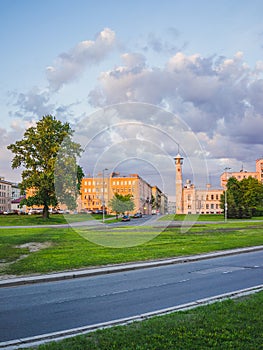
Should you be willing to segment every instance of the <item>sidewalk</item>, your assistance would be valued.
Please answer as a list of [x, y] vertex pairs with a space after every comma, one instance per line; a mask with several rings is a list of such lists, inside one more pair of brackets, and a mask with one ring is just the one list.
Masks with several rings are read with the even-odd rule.
[[209, 253], [190, 256], [185, 256], [176, 258], [172, 258], [159, 260], [153, 260], [145, 262], [137, 262], [122, 264], [114, 265], [110, 265], [99, 267], [75, 270], [52, 273], [40, 275], [29, 276], [25, 276], [13, 278], [9, 278], [0, 280], [0, 288], [5, 287], [9, 287], [28, 284], [48, 282], [64, 280], [85, 277], [89, 277], [98, 275], [114, 273], [139, 269], [150, 268], [174, 264], [177, 264], [202, 260], [218, 257], [227, 256], [244, 253], [263, 250], [263, 245], [260, 246], [250, 247], [220, 251]]

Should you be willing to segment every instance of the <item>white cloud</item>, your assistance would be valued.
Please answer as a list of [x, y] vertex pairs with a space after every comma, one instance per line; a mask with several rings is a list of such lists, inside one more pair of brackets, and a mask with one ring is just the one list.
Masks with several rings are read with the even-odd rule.
[[[163, 67], [148, 67], [141, 56], [139, 60], [131, 55], [123, 56], [124, 65], [117, 67], [110, 71], [102, 73], [99, 80], [100, 84], [89, 94], [90, 103], [96, 106], [105, 106], [119, 102], [132, 101], [137, 101], [149, 103], [159, 106], [166, 105], [173, 112], [180, 116], [190, 127], [195, 132], [206, 132], [210, 138], [215, 134], [228, 135], [229, 138], [235, 138], [235, 142], [250, 142], [256, 144], [262, 135], [262, 129], [263, 105], [262, 101], [263, 85], [263, 80], [259, 78], [262, 71], [262, 64], [257, 63], [256, 70], [248, 67], [244, 60], [242, 52], [237, 52], [232, 58], [218, 57], [211, 57], [205, 58], [198, 54], [188, 56], [180, 52], [172, 56]], [[220, 127], [223, 123], [224, 128]]]
[[79, 43], [68, 52], [60, 54], [52, 66], [48, 66], [46, 69], [46, 73], [51, 89], [56, 91], [60, 89], [63, 85], [68, 83], [78, 78], [80, 74], [84, 71], [88, 64], [97, 64], [103, 60], [115, 47], [116, 41], [115, 32], [108, 28], [106, 28], [98, 34], [94, 41], [89, 40], [83, 41]]

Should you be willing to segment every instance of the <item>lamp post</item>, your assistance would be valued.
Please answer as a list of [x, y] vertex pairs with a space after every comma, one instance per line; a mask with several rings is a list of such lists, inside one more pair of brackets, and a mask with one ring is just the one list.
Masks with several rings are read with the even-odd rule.
[[104, 172], [108, 170], [107, 168], [104, 168], [102, 172], [103, 176], [103, 182], [102, 184], [103, 188], [102, 186], [103, 191], [102, 200], [102, 220], [104, 224], [105, 218], [105, 212], [104, 214], [105, 208], [105, 203], [104, 196], [105, 192], [104, 187]]
[[225, 222], [227, 222], [227, 212], [228, 208], [227, 199], [227, 187], [228, 175], [227, 170], [229, 170], [232, 168], [227, 167], [225, 168], [224, 169], [225, 173], [226, 171], [226, 182], [225, 197], [225, 203], [224, 207], [225, 211], [224, 209], [225, 218]]

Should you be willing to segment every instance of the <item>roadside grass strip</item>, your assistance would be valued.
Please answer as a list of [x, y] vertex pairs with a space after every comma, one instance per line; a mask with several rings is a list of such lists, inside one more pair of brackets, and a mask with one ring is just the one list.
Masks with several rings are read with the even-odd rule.
[[[164, 316], [157, 316], [147, 319], [146, 315], [142, 319], [143, 323], [132, 320], [126, 326], [116, 326], [110, 327], [105, 324], [105, 328], [94, 331], [90, 330], [81, 335], [70, 337], [60, 341], [46, 343], [38, 346], [37, 350], [118, 350], [116, 349], [127, 350], [135, 349], [142, 350], [172, 350], [176, 349], [185, 350], [204, 350], [213, 349], [217, 350], [234, 349], [239, 349], [254, 350], [263, 348], [263, 320], [262, 316], [263, 292], [261, 291], [251, 295], [244, 293], [242, 297], [214, 302], [212, 301], [206, 305], [201, 306], [193, 305], [187, 305], [181, 308], [186, 311], [181, 311], [173, 312]], [[201, 300], [199, 304], [205, 303], [205, 300]], [[21, 344], [24, 348], [26, 344]]]

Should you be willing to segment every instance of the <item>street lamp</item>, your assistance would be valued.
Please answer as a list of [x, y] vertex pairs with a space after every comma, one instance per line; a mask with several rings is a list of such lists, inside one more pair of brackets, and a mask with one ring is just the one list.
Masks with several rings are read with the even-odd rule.
[[104, 190], [104, 172], [108, 170], [107, 168], [104, 168], [102, 172], [103, 176], [103, 182], [102, 186], [103, 185], [102, 189], [103, 189], [102, 204], [102, 220], [104, 224], [105, 218], [105, 212], [104, 214], [105, 208], [105, 206], [104, 193], [105, 195]]
[[227, 212], [228, 208], [227, 199], [227, 187], [228, 175], [227, 170], [229, 170], [232, 168], [227, 167], [225, 168], [224, 169], [225, 173], [226, 171], [226, 182], [225, 197], [225, 201], [224, 210], [225, 208], [224, 213], [225, 211], [224, 215], [225, 213], [225, 222], [227, 222]]

